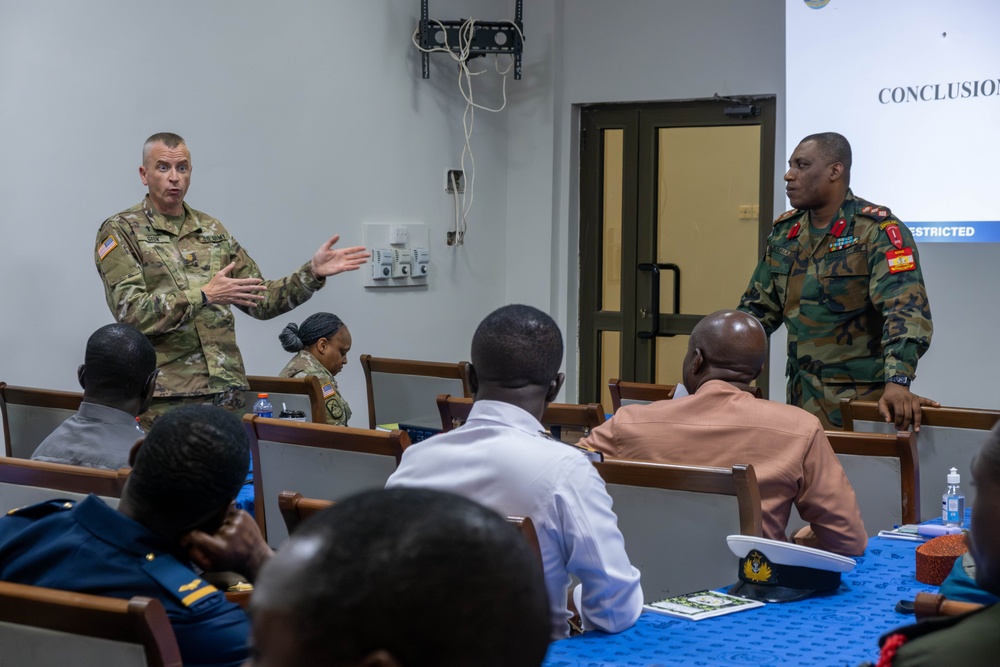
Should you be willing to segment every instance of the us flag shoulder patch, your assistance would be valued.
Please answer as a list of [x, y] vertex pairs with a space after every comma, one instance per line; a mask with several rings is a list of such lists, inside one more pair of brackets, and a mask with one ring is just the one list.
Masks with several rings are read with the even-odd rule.
[[99, 259], [103, 260], [112, 250], [118, 246], [118, 245], [112, 234], [98, 247], [97, 251]]
[[322, 386], [323, 399], [325, 399], [330, 397], [336, 394], [336, 391], [331, 383], [327, 383]]

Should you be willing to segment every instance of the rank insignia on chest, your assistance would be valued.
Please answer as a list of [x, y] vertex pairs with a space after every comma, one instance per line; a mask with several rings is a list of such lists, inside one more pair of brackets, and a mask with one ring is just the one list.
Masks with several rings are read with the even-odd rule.
[[107, 239], [98, 247], [97, 252], [100, 259], [102, 260], [118, 245], [113, 236], [109, 235]]
[[860, 239], [853, 235], [849, 236], [838, 238], [833, 242], [829, 244], [828, 249], [829, 252], [839, 251], [857, 244]]
[[324, 400], [332, 396], [336, 395], [336, 391], [332, 383], [327, 383], [322, 386], [322, 392]]
[[888, 267], [891, 274], [907, 271], [913, 271], [916, 267], [915, 260], [913, 256], [913, 249], [908, 247], [888, 251], [886, 254]]

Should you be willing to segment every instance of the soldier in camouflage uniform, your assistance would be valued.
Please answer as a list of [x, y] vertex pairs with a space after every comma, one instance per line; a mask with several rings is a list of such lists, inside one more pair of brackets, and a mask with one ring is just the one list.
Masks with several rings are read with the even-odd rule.
[[346, 427], [351, 416], [349, 405], [339, 392], [334, 376], [341, 371], [347, 362], [347, 354], [353, 345], [350, 332], [339, 317], [331, 313], [320, 312], [308, 317], [300, 325], [288, 324], [278, 336], [285, 351], [297, 353], [280, 372], [280, 377], [297, 378], [316, 376], [321, 384], [326, 408], [326, 423]]
[[232, 305], [256, 319], [268, 319], [296, 308], [325, 284], [325, 277], [360, 267], [369, 256], [361, 246], [333, 250], [337, 235], [321, 246], [310, 260], [289, 277], [272, 281], [264, 280], [256, 264], [219, 221], [184, 204], [192, 167], [189, 150], [181, 137], [170, 132], [150, 136], [143, 148], [143, 163], [138, 172], [149, 193], [139, 204], [104, 221], [98, 233], [95, 262], [105, 287], [107, 303], [117, 321], [130, 324], [146, 334], [156, 349], [160, 372], [153, 403], [142, 419], [146, 427], [168, 408], [187, 403], [212, 403], [242, 414], [245, 407], [242, 392], [247, 386], [243, 361], [236, 343]]
[[795, 209], [780, 216], [775, 222], [764, 254], [738, 307], [760, 319], [769, 336], [784, 322], [788, 331], [787, 401], [817, 415], [826, 428], [841, 428], [840, 398], [877, 399], [882, 416], [903, 431], [912, 424], [919, 430], [921, 405], [939, 405], [908, 391], [919, 359], [931, 344], [932, 322], [917, 252], [911, 233], [888, 209], [855, 197], [849, 188], [851, 149], [846, 139], [835, 132], [806, 136], [793, 152], [785, 178], [787, 195]]

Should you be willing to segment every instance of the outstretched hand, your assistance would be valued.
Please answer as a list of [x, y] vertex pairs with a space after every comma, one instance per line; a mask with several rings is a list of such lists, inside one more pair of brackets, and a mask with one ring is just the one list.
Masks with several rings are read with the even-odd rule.
[[231, 278], [229, 275], [235, 267], [234, 261], [215, 274], [212, 278], [202, 289], [206, 297], [208, 304], [224, 304], [250, 307], [266, 298], [261, 293], [267, 290], [261, 278]]
[[912, 423], [914, 431], [919, 431], [921, 423], [921, 410], [922, 406], [940, 407], [940, 403], [913, 393], [907, 388], [895, 383], [887, 382], [882, 396], [878, 402], [878, 410], [887, 423], [894, 422], [897, 431], [907, 431]]
[[187, 550], [189, 556], [198, 566], [207, 571], [232, 571], [246, 576], [252, 583], [260, 568], [274, 554], [266, 543], [254, 519], [246, 512], [231, 506], [221, 526], [212, 534], [197, 530], [193, 530], [181, 537], [181, 546]]
[[311, 260], [311, 271], [316, 278], [332, 276], [344, 271], [356, 270], [366, 263], [371, 256], [364, 246], [358, 246], [336, 249], [332, 248], [339, 240], [339, 235], [334, 235], [330, 240], [321, 245]]

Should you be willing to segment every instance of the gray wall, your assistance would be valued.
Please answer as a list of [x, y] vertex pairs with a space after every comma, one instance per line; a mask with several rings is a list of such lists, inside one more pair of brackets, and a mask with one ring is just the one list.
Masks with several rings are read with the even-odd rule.
[[[223, 221], [270, 277], [285, 276], [309, 258], [322, 241], [339, 232], [346, 244], [361, 243], [363, 222], [419, 222], [429, 226], [434, 275], [427, 290], [365, 291], [358, 272], [339, 276], [294, 314], [263, 323], [238, 314], [238, 337], [250, 373], [276, 375], [288, 358], [276, 338], [283, 325], [321, 309], [338, 313], [351, 328], [355, 345], [340, 384], [362, 425], [366, 408], [358, 354], [459, 360], [467, 358], [472, 331], [483, 315], [505, 302], [508, 114], [477, 114], [474, 144], [478, 174], [468, 244], [458, 250], [445, 246], [445, 234], [453, 215], [452, 202], [444, 192], [444, 169], [457, 166], [462, 144], [461, 115], [465, 104], [457, 90], [454, 65], [446, 55], [433, 56], [431, 80], [420, 79], [420, 59], [410, 40], [420, 9], [416, 0], [357, 2], [186, 1], [171, 4], [109, 0], [0, 2], [0, 134], [5, 157], [0, 163], [0, 222], [4, 241], [0, 378], [10, 383], [76, 389], [75, 373], [89, 332], [112, 320], [92, 258], [97, 228], [106, 217], [140, 201], [144, 190], [137, 173], [142, 141], [154, 131], [171, 130], [186, 136], [193, 153], [193, 179], [187, 202]], [[442, 18], [493, 15], [496, 2], [435, 0], [432, 10]], [[483, 75], [476, 82], [482, 101], [500, 100], [499, 77]], [[535, 71], [549, 47], [534, 39], [527, 54], [528, 71]]]
[[[6, 287], [0, 294], [0, 380], [73, 390], [86, 336], [111, 319], [92, 260], [96, 229], [105, 217], [139, 201], [144, 192], [137, 174], [141, 141], [153, 131], [175, 130], [189, 139], [195, 164], [188, 203], [221, 219], [271, 278], [287, 274], [308, 258], [319, 243], [338, 231], [346, 244], [360, 243], [363, 222], [419, 222], [429, 226], [434, 274], [426, 291], [365, 291], [358, 273], [338, 276], [298, 312], [266, 323], [238, 315], [239, 340], [251, 374], [276, 374], [288, 358], [275, 339], [283, 325], [321, 309], [341, 314], [353, 333], [354, 348], [340, 384], [361, 424], [366, 407], [358, 354], [449, 360], [467, 358], [472, 330], [484, 314], [506, 302], [523, 301], [552, 312], [567, 333], [568, 396], [575, 393], [577, 361], [577, 104], [677, 99], [739, 94], [777, 94], [779, 102], [775, 178], [780, 180], [784, 161], [784, 6], [781, 0], [580, 0], [525, 3], [526, 46], [523, 81], [508, 80], [508, 107], [502, 114], [476, 113], [473, 144], [478, 172], [466, 246], [448, 249], [444, 240], [452, 215], [452, 201], [442, 192], [443, 171], [457, 166], [462, 144], [461, 118], [464, 104], [455, 86], [456, 68], [445, 54], [432, 56], [432, 79], [421, 81], [419, 57], [409, 40], [419, 12], [418, 0], [373, 0], [369, 2], [186, 0], [169, 4], [120, 0], [0, 2], [0, 146], [0, 228], [5, 248], [0, 273]], [[513, 0], [432, 0], [432, 17], [498, 19], [512, 16]], [[994, 251], [944, 248], [923, 249], [934, 304], [965, 293], [933, 265], [956, 254], [991, 261]], [[499, 77], [484, 74], [476, 79], [476, 100], [493, 106], [500, 101]], [[981, 338], [969, 330], [958, 340], [972, 349]], [[968, 405], [982, 405], [971, 390], [960, 397]], [[781, 359], [783, 344], [776, 336], [774, 357]], [[779, 187], [774, 208], [784, 206]]]

